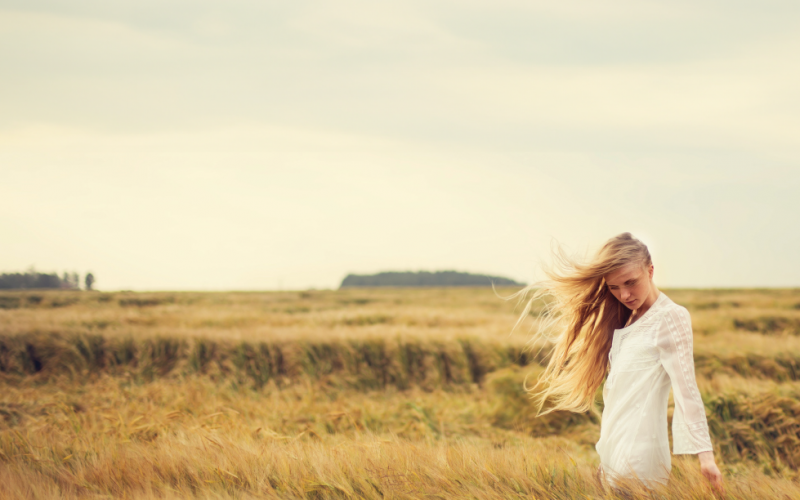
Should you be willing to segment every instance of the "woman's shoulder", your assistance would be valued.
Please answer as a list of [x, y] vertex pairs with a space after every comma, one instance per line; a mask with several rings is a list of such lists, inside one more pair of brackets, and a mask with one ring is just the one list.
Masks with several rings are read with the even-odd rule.
[[691, 336], [692, 327], [691, 326], [691, 317], [687, 308], [674, 302], [662, 293], [660, 299], [659, 309], [656, 314], [658, 319], [656, 320], [660, 326], [659, 331], [669, 332], [683, 336]]
[[661, 292], [659, 298], [657, 315], [663, 318], [670, 317], [676, 319], [690, 318], [690, 314], [687, 308], [674, 302], [663, 292]]

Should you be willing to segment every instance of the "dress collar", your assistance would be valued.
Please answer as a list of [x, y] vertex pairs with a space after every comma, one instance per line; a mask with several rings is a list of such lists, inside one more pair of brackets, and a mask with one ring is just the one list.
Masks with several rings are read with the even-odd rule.
[[647, 318], [652, 315], [653, 311], [660, 307], [663, 302], [668, 299], [663, 292], [659, 291], [659, 294], [656, 300], [646, 312], [639, 318], [631, 324], [624, 327], [619, 330], [623, 330], [631, 327], [640, 323]]

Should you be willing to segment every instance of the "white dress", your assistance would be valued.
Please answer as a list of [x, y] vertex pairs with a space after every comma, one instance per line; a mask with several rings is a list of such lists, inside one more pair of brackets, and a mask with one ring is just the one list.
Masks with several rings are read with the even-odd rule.
[[595, 447], [601, 458], [601, 470], [611, 483], [619, 476], [634, 476], [647, 483], [666, 483], [671, 466], [667, 427], [667, 404], [671, 387], [675, 406], [673, 417], [673, 450], [675, 454], [693, 454], [712, 450], [704, 406], [696, 384], [693, 358], [691, 321], [688, 311], [661, 293], [646, 313], [631, 325], [614, 331], [611, 350], [609, 354], [610, 370], [603, 390], [604, 406], [601, 423], [601, 436]]

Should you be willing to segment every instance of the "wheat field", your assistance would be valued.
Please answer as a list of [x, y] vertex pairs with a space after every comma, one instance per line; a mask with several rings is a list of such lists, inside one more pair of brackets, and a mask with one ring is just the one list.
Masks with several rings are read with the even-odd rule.
[[[616, 490], [605, 489], [594, 478], [599, 459], [592, 448], [599, 435], [599, 418], [593, 414], [553, 414], [537, 418], [522, 385], [535, 379], [547, 357], [526, 343], [536, 312], [523, 327], [511, 334], [520, 307], [497, 297], [491, 289], [353, 289], [336, 291], [237, 293], [196, 293], [2, 292], [0, 303], [0, 498], [470, 498], [653, 499], [722, 498], [700, 478], [696, 457], [674, 457], [670, 485], [651, 492], [632, 482]], [[725, 477], [725, 498], [800, 498], [800, 292], [796, 290], [665, 290], [671, 298], [692, 312], [698, 382], [705, 402], [717, 460]]]

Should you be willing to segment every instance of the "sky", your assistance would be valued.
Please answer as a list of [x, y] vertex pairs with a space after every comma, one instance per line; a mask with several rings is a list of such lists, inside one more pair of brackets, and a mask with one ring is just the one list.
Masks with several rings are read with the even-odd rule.
[[800, 4], [794, 1], [473, 0], [375, 1], [0, 0], [0, 271], [93, 272], [100, 290], [255, 290], [336, 288], [346, 274], [398, 270], [457, 270], [500, 275], [527, 282], [538, 279], [555, 243], [578, 255], [591, 252], [611, 236], [628, 230], [651, 246], [658, 285], [668, 287], [800, 287], [800, 30]]

